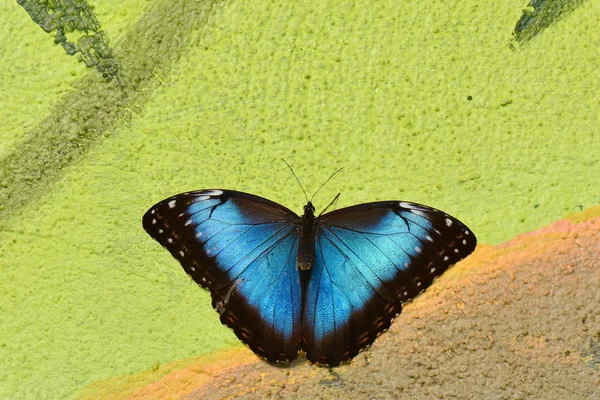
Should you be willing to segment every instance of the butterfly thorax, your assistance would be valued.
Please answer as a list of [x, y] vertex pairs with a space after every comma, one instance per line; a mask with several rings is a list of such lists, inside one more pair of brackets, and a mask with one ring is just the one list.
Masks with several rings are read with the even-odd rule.
[[312, 203], [309, 201], [304, 207], [304, 213], [301, 218], [299, 226], [299, 238], [298, 253], [296, 261], [296, 266], [299, 271], [308, 271], [313, 267], [315, 256], [315, 242], [316, 220], [314, 213], [315, 209]]

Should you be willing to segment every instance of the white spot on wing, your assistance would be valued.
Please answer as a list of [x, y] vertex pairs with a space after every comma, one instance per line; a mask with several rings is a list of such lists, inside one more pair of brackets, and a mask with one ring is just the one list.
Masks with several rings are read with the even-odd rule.
[[185, 223], [184, 226], [188, 226], [189, 225], [193, 222], [192, 219], [188, 219]]
[[195, 199], [198, 201], [203, 201], [208, 200], [212, 197], [204, 195], [202, 196], [200, 196]]
[[446, 261], [450, 260], [449, 259], [448, 256], [444, 256], [443, 260]]
[[399, 202], [399, 205], [404, 208], [411, 209], [413, 208], [412, 204], [405, 202]]
[[433, 242], [433, 240], [431, 236], [427, 235], [426, 238], [428, 241]]
[[452, 220], [448, 218], [447, 219], [446, 217], [445, 222], [448, 227], [451, 227], [452, 225]]
[[426, 215], [423, 211], [415, 209], [412, 209], [411, 212], [416, 215], [423, 217], [427, 216]]
[[151, 214], [153, 214], [154, 215], [156, 211], [157, 210], [153, 209], [151, 210]]
[[173, 244], [173, 239], [171, 238], [169, 238], [168, 237], [167, 242], [171, 244], [172, 242]]
[[174, 208], [176, 204], [176, 200], [172, 200], [168, 202], [168, 206], [171, 208]]
[[156, 218], [155, 220], [154, 218], [152, 221], [152, 224], [156, 224], [157, 222]]
[[223, 194], [223, 191], [219, 190], [209, 190], [202, 192], [207, 196], [219, 196]]
[[422, 249], [418, 246], [414, 246], [416, 247], [414, 248], [417, 253], [421, 253]]

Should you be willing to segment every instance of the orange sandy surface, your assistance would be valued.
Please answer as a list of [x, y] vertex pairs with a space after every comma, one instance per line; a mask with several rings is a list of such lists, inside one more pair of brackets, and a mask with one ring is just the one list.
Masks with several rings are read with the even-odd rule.
[[[195, 360], [185, 367], [165, 367], [160, 371], [107, 382], [99, 382], [85, 393], [90, 398], [168, 399], [299, 398], [373, 398], [380, 399], [415, 398], [521, 398], [592, 399], [600, 396], [600, 217], [594, 217], [578, 223], [582, 216], [574, 216], [531, 233], [524, 234], [498, 246], [480, 245], [472, 256], [452, 268], [411, 304], [407, 304], [388, 332], [380, 336], [373, 346], [359, 354], [351, 363], [332, 369], [317, 367], [301, 359], [285, 367], [275, 367], [259, 360], [247, 349], [217, 354]], [[599, 215], [597, 210], [584, 215]]]

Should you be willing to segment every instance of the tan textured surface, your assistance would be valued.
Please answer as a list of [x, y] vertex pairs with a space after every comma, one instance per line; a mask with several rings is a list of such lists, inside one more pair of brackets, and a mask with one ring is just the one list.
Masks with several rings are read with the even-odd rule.
[[255, 357], [248, 351], [231, 351], [220, 357], [216, 360], [209, 356], [203, 358], [211, 360], [209, 363], [204, 362], [195, 364], [181, 370], [174, 372], [134, 393], [127, 400], [156, 399], [160, 399], [177, 398], [184, 394], [189, 392], [196, 388], [208, 383], [213, 376], [218, 375], [220, 371], [226, 371], [233, 367], [243, 365], [255, 361]]
[[[278, 368], [260, 361], [215, 372], [211, 379], [182, 398], [189, 399], [257, 398], [357, 398], [382, 399], [417, 398], [499, 398], [590, 399], [600, 398], [600, 233], [600, 217], [578, 224], [568, 221], [560, 221], [548, 227], [495, 247], [483, 245], [468, 259], [452, 268], [412, 304], [406, 306], [389, 331], [381, 336], [371, 348], [358, 355], [352, 363], [331, 370], [314, 366], [301, 359], [290, 367]], [[163, 378], [162, 385], [178, 385], [180, 372]], [[147, 391], [136, 398], [156, 398], [156, 393]]]
[[248, 350], [242, 347], [227, 351], [219, 351], [192, 359], [181, 360], [165, 365], [155, 364], [150, 370], [97, 381], [78, 393], [75, 397], [80, 400], [109, 400], [124, 399], [131, 400], [154, 399], [174, 399], [182, 397], [207, 383], [221, 372], [227, 370], [247, 364], [256, 362], [256, 357]]

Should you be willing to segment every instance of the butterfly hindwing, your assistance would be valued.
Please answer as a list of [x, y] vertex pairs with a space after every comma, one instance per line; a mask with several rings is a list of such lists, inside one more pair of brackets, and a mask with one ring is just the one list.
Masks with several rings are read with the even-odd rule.
[[295, 266], [298, 242], [296, 228], [299, 217], [287, 208], [260, 197], [240, 192], [221, 190], [203, 190], [173, 196], [153, 206], [143, 217], [143, 228], [178, 259], [186, 272], [200, 285], [211, 292], [213, 306], [221, 316], [221, 322], [232, 328], [236, 335], [257, 354], [272, 362], [296, 358], [300, 345], [301, 291], [298, 272]]
[[389, 327], [393, 319], [401, 310], [401, 303], [413, 298], [432, 283], [433, 279], [441, 274], [450, 266], [470, 254], [475, 248], [476, 238], [464, 224], [443, 212], [430, 207], [414, 203], [391, 201], [364, 204], [330, 212], [318, 218], [315, 241], [315, 260], [304, 298], [302, 334], [302, 346], [310, 361], [331, 365], [336, 365], [355, 356], [359, 351], [373, 342], [377, 335]]

